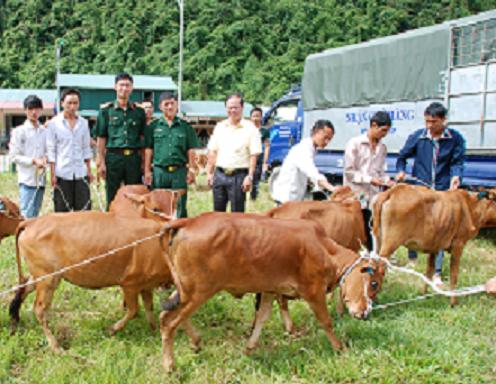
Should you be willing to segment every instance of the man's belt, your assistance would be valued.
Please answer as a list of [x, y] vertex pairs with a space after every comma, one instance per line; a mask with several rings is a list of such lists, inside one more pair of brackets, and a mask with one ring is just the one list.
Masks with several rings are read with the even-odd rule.
[[177, 170], [185, 167], [185, 165], [153, 165], [160, 168], [164, 170], [169, 173], [173, 173], [173, 172], [177, 171]]
[[228, 176], [231, 176], [240, 173], [246, 173], [248, 172], [248, 168], [228, 168], [216, 167], [216, 169], [220, 171], [222, 173]]
[[113, 153], [119, 154], [125, 156], [129, 156], [139, 152], [137, 151], [139, 150], [132, 148], [107, 148], [107, 151]]

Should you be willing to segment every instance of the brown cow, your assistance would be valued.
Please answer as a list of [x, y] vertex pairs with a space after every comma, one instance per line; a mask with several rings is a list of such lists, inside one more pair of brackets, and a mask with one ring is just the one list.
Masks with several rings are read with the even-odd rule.
[[[496, 210], [495, 195], [493, 191], [477, 193], [470, 193], [464, 190], [446, 191], [434, 191], [422, 186], [398, 185], [393, 188], [378, 195], [373, 207], [373, 214], [374, 220], [373, 231], [376, 238], [380, 256], [388, 258], [393, 254], [400, 245], [429, 254], [426, 277], [433, 278], [435, 255], [441, 250], [447, 250], [451, 253], [450, 268], [450, 289], [455, 289], [457, 282], [460, 259], [466, 243], [477, 235], [481, 227], [492, 226], [496, 218]], [[451, 304], [456, 305], [456, 297], [451, 297]]]
[[304, 218], [313, 220], [321, 224], [324, 228], [327, 235], [339, 244], [345, 247], [358, 252], [363, 244], [364, 246], [367, 240], [365, 232], [365, 228], [360, 203], [355, 200], [341, 202], [329, 201], [308, 201], [288, 202], [267, 212], [268, 217], [287, 219], [295, 219]]
[[[367, 238], [365, 233], [364, 222], [360, 204], [357, 200], [344, 199], [344, 201], [302, 201], [288, 202], [267, 212], [268, 217], [287, 219], [309, 219], [320, 223], [324, 228], [328, 236], [339, 244], [356, 252], [360, 250], [361, 246], [366, 244]], [[288, 302], [286, 298], [282, 297], [277, 298], [286, 331], [289, 333], [294, 333], [294, 327], [288, 311]], [[343, 306], [338, 296], [337, 310], [339, 314], [343, 312]]]
[[[114, 204], [114, 213], [94, 212], [75, 212], [60, 214], [51, 214], [36, 219], [23, 222], [19, 227], [17, 235], [17, 259], [20, 284], [27, 282], [22, 273], [20, 254], [26, 261], [32, 280], [86, 260], [145, 237], [157, 235], [160, 231], [162, 218], [153, 215], [154, 220], [141, 218], [130, 211], [123, 215], [119, 215], [119, 204]], [[52, 277], [17, 291], [16, 295], [10, 306], [13, 330], [19, 320], [19, 312], [21, 304], [29, 293], [36, 289], [37, 295], [34, 305], [35, 314], [42, 325], [50, 346], [55, 350], [59, 350], [59, 346], [47, 325], [46, 312], [50, 306], [53, 294], [62, 278], [78, 286], [96, 289], [119, 285], [123, 290], [125, 306], [127, 310], [125, 317], [109, 328], [111, 335], [122, 329], [129, 320], [135, 317], [138, 309], [138, 296], [142, 295], [147, 319], [153, 330], [155, 326], [152, 309], [153, 302], [152, 297], [153, 289], [161, 285], [170, 285], [172, 280], [168, 266], [162, 256], [162, 250], [158, 237], [136, 246], [126, 248], [112, 255]], [[196, 331], [186, 323], [186, 330], [194, 343], [196, 336]], [[156, 190], [148, 194], [159, 198], [165, 191]], [[148, 201], [141, 205], [147, 207]]]
[[[341, 278], [345, 276], [341, 292], [352, 316], [365, 319], [371, 308], [371, 300], [380, 288], [382, 276], [374, 262], [360, 260], [357, 254], [340, 246], [326, 236], [322, 226], [309, 220], [286, 220], [274, 219], [252, 214], [207, 213], [194, 218], [177, 220], [168, 224], [169, 235], [163, 242], [165, 250], [172, 241], [169, 251], [165, 252], [178, 292], [167, 301], [160, 316], [160, 323], [163, 346], [163, 364], [166, 371], [174, 367], [173, 350], [173, 337], [178, 326], [187, 319], [206, 301], [220, 291], [225, 290], [235, 295], [253, 292], [284, 295], [303, 298], [308, 303], [324, 329], [329, 340], [335, 349], [341, 349], [341, 343], [333, 333], [331, 320], [326, 307], [326, 293], [337, 286]], [[255, 346], [263, 322], [267, 317], [267, 304], [272, 299], [264, 297], [253, 333], [248, 344], [249, 350]]]
[[120, 216], [127, 216], [148, 218], [160, 221], [167, 221], [177, 216], [177, 205], [179, 198], [187, 191], [184, 189], [179, 190], [157, 189], [149, 191], [147, 187], [143, 185], [123, 185], [118, 191], [109, 208], [109, 212], [117, 214]]
[[18, 226], [24, 219], [20, 212], [19, 207], [12, 201], [6, 197], [0, 197], [0, 243], [2, 239], [15, 234]]

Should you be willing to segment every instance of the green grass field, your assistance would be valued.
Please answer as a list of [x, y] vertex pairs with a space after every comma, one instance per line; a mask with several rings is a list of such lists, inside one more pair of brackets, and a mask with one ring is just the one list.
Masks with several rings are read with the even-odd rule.
[[[149, 330], [143, 311], [120, 333], [111, 338], [106, 329], [123, 315], [121, 294], [118, 288], [93, 291], [62, 283], [56, 293], [50, 313], [50, 325], [68, 353], [56, 356], [48, 348], [45, 337], [32, 311], [33, 293], [22, 306], [20, 329], [13, 337], [9, 335], [8, 305], [13, 295], [0, 296], [0, 383], [492, 383], [496, 382], [496, 300], [484, 294], [461, 298], [457, 307], [451, 309], [447, 298], [439, 297], [373, 312], [367, 321], [353, 320], [347, 314], [341, 318], [335, 313], [334, 304], [329, 303], [336, 333], [347, 345], [348, 351], [335, 354], [306, 304], [297, 301], [290, 303], [290, 312], [300, 332], [299, 337], [293, 338], [284, 333], [281, 320], [276, 307], [262, 334], [259, 347], [250, 357], [243, 354], [244, 347], [254, 314], [252, 294], [238, 301], [227, 294], [216, 295], [193, 316], [193, 321], [202, 334], [202, 349], [198, 354], [191, 351], [186, 337], [181, 331], [176, 338], [175, 349], [177, 369], [172, 375], [164, 374], [161, 365], [161, 345], [159, 333]], [[480, 284], [496, 274], [495, 240], [487, 236], [469, 243], [462, 258], [459, 282], [460, 287]], [[413, 297], [421, 293], [422, 284], [413, 277], [389, 274], [378, 299], [382, 303]], [[0, 292], [17, 284], [14, 239], [9, 238], [0, 244]], [[189, 199], [189, 213], [193, 215], [212, 209], [212, 192], [190, 192]], [[9, 174], [0, 174], [0, 194], [18, 200], [15, 178]], [[264, 184], [260, 201], [249, 205], [249, 211], [263, 211], [272, 207]], [[53, 210], [49, 189], [45, 196], [43, 214]], [[159, 314], [160, 300], [169, 293], [160, 292], [155, 295], [155, 313]], [[406, 250], [400, 249], [397, 262], [406, 263]], [[421, 255], [416, 270], [424, 271], [426, 258]], [[445, 257], [445, 272], [448, 271], [449, 257]], [[94, 199], [94, 210], [99, 207]]]

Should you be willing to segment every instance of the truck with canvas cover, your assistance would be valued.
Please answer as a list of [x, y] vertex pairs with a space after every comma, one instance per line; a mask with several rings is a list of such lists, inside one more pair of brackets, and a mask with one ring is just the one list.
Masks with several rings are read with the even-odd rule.
[[384, 141], [388, 148], [387, 173], [394, 174], [397, 154], [410, 134], [415, 130], [424, 127], [424, 109], [433, 101], [442, 101], [449, 111], [448, 126], [459, 131], [466, 139], [467, 153], [463, 181], [464, 186], [496, 186], [496, 108], [492, 107], [496, 104], [496, 10], [484, 13], [358, 44], [327, 50], [307, 57], [305, 64], [301, 90], [293, 90], [287, 95], [274, 103], [265, 116], [265, 123], [271, 128], [271, 152], [269, 161], [274, 165], [282, 162], [290, 147], [309, 134], [315, 120], [328, 119], [335, 125], [336, 133], [328, 148], [319, 152], [316, 159], [319, 169], [331, 179], [341, 179], [343, 171], [343, 154], [346, 141], [368, 130], [370, 117], [377, 111], [384, 110], [390, 114], [393, 126], [389, 134]]

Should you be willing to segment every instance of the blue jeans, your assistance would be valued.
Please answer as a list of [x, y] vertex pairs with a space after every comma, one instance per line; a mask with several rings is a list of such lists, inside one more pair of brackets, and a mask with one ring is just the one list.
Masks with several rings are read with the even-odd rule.
[[[442, 250], [436, 255], [435, 260], [435, 273], [440, 275], [442, 272], [442, 265], [443, 263], [444, 251]], [[417, 252], [412, 250], [408, 250], [408, 258], [411, 260], [415, 260], [417, 257]]]
[[38, 216], [42, 204], [45, 187], [32, 187], [21, 183], [19, 184], [20, 196], [20, 206], [21, 214], [26, 218], [30, 218]]

